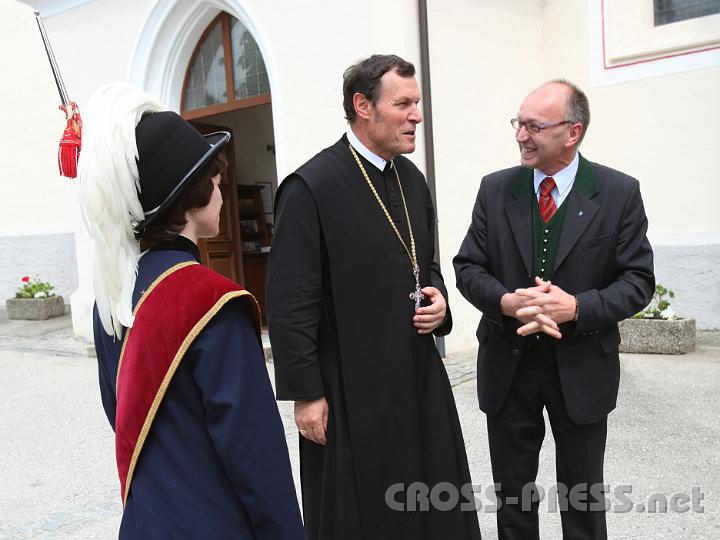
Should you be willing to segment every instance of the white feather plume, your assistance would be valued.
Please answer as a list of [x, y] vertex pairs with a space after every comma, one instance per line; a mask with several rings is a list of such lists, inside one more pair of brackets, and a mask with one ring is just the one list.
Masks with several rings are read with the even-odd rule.
[[125, 83], [110, 83], [97, 89], [90, 98], [85, 111], [81, 153], [78, 165], [81, 203], [85, 225], [94, 243], [94, 258], [93, 279], [98, 311], [105, 332], [121, 338], [122, 327], [131, 327], [133, 323], [132, 298], [137, 272], [137, 265], [141, 254], [132, 225], [145, 219], [138, 197], [140, 188], [137, 163], [138, 152], [134, 131], [144, 113], [167, 110], [167, 108], [150, 96]]

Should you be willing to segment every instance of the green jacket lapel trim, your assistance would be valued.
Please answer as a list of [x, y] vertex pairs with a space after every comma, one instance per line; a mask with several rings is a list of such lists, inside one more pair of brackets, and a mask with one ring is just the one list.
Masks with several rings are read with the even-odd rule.
[[531, 169], [524, 168], [521, 172], [517, 181], [511, 190], [511, 192], [516, 199], [528, 198], [533, 191], [533, 170]]
[[598, 192], [598, 188], [592, 170], [591, 163], [581, 155], [579, 157], [579, 165], [574, 184], [574, 188], [589, 199], [593, 197]]

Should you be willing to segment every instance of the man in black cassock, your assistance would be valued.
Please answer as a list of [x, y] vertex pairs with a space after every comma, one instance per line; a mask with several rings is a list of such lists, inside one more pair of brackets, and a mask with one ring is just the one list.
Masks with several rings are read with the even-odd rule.
[[[432, 337], [449, 334], [453, 322], [446, 303], [447, 291], [434, 256], [435, 213], [428, 188], [422, 173], [403, 154], [415, 150], [416, 126], [423, 120], [418, 106], [420, 95], [413, 65], [394, 55], [375, 55], [346, 69], [343, 85], [344, 109], [350, 127], [340, 140], [311, 159], [283, 181], [276, 196], [275, 236], [268, 266], [267, 314], [275, 365], [277, 399], [295, 401], [295, 419], [299, 430], [303, 510], [309, 540], [480, 539], [477, 515], [459, 492], [470, 479], [464, 443], [450, 384]], [[460, 495], [458, 505], [432, 504], [427, 490], [449, 488], [438, 498], [445, 503], [455, 494]]]

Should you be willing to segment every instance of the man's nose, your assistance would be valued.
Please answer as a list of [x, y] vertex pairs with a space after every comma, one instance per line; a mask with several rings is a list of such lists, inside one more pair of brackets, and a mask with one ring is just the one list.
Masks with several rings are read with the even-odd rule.
[[416, 104], [415, 104], [409, 116], [409, 120], [414, 123], [417, 124], [421, 123], [423, 120], [422, 114], [418, 105]]
[[524, 125], [525, 124], [521, 124], [520, 128], [516, 131], [516, 141], [519, 142], [523, 142], [528, 140], [529, 138], [529, 134], [527, 130]]

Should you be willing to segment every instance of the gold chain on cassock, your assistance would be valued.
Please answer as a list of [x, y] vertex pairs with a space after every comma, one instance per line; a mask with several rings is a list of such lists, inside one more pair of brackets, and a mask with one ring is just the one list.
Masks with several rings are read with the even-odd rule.
[[355, 150], [351, 144], [347, 144], [367, 184], [385, 215], [388, 221], [404, 248], [410, 260], [415, 281], [415, 291], [409, 294], [409, 298], [415, 301], [416, 308], [420, 307], [420, 302], [425, 298], [424, 294], [420, 292], [420, 285], [419, 276], [420, 272], [416, 254], [416, 246], [406, 201], [397, 169], [392, 161], [391, 166], [395, 172], [396, 179], [399, 187], [406, 217], [411, 245], [409, 249], [392, 218], [385, 205], [379, 196]]

